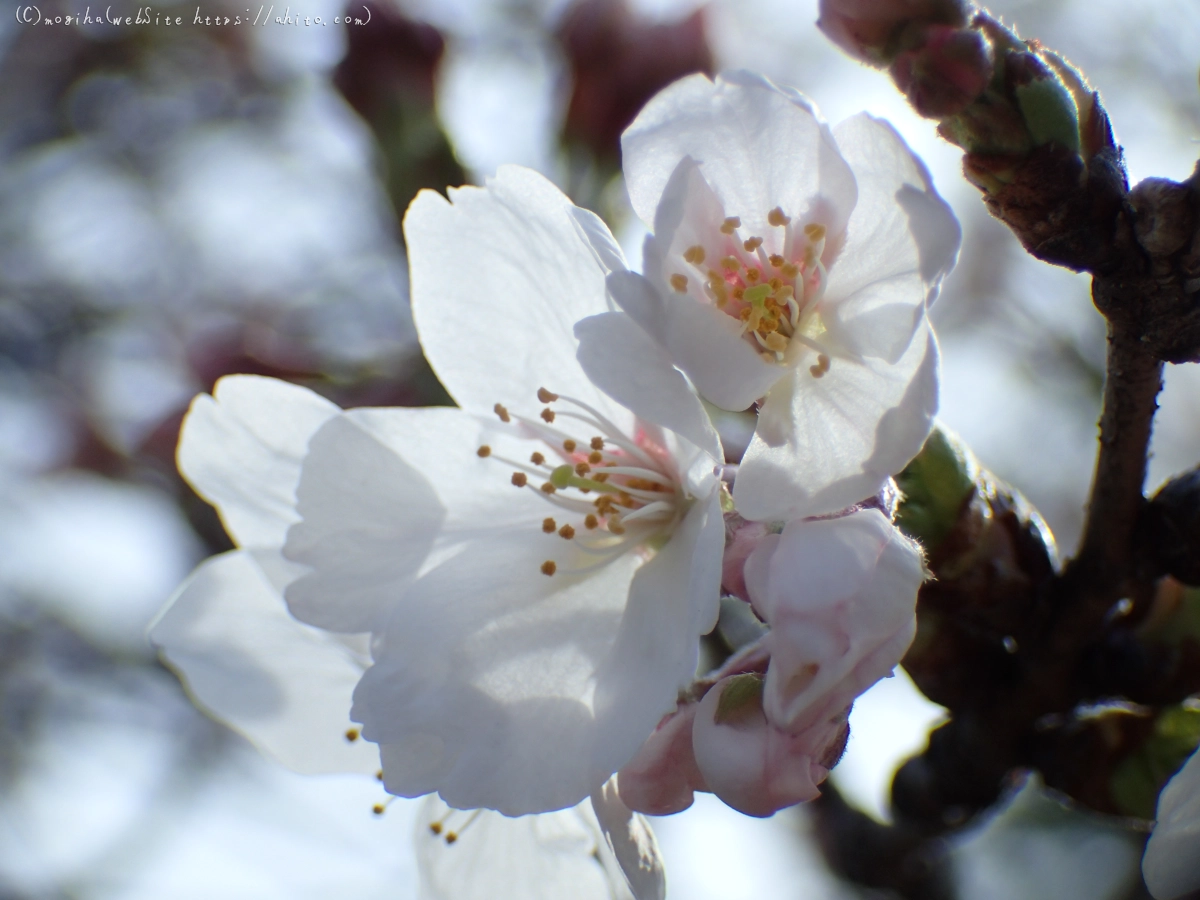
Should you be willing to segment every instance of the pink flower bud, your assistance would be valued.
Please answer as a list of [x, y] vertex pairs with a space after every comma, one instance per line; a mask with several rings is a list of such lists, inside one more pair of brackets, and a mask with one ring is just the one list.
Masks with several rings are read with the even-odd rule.
[[895, 46], [898, 33], [908, 24], [941, 24], [959, 27], [966, 25], [972, 5], [962, 0], [820, 0], [818, 26], [826, 36], [852, 57], [876, 67], [883, 67], [891, 60], [899, 48]]
[[748, 602], [750, 598], [747, 592], [743, 571], [746, 560], [764, 537], [770, 533], [769, 528], [765, 523], [747, 521], [736, 513], [729, 513], [725, 515], [726, 541], [722, 565], [722, 587], [725, 592]]
[[668, 815], [682, 811], [692, 804], [695, 790], [708, 790], [697, 766], [693, 751], [693, 725], [699, 705], [693, 702], [684, 704], [662, 720], [654, 732], [633, 758], [617, 773], [618, 790], [622, 800], [630, 809], [649, 815]]
[[782, 808], [815, 798], [830, 769], [842, 755], [848, 735], [847, 710], [798, 734], [788, 734], [770, 725], [762, 707], [762, 678], [751, 673], [722, 679], [703, 698], [695, 716], [693, 743], [695, 759], [709, 790], [734, 809], [751, 816], [768, 816]]
[[790, 521], [781, 534], [762, 538], [744, 565], [745, 583], [755, 610], [772, 628], [762, 641], [771, 657], [765, 684], [764, 707], [772, 725], [796, 735], [831, 718], [897, 665], [915, 634], [916, 592], [926, 576], [921, 551], [876, 510], [868, 508], [836, 519]]
[[992, 48], [984, 35], [974, 30], [935, 25], [926, 27], [920, 46], [898, 53], [891, 64], [890, 71], [896, 84], [919, 114], [932, 118], [945, 118], [959, 113], [980, 96], [992, 78], [994, 65]]

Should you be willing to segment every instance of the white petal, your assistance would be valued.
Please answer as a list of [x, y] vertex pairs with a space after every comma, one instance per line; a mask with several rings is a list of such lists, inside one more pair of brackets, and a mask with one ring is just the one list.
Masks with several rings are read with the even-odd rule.
[[639, 813], [634, 813], [625, 806], [618, 793], [615, 779], [610, 779], [601, 789], [592, 795], [591, 802], [606, 842], [616, 858], [636, 900], [665, 900], [666, 885], [663, 861], [653, 832], [647, 819]]
[[[858, 202], [850, 219], [846, 244], [831, 269], [826, 298], [844, 306], [841, 319], [846, 323], [887, 303], [916, 307], [935, 298], [941, 280], [955, 264], [962, 232], [952, 210], [937, 193], [927, 170], [889, 123], [863, 113], [841, 122], [833, 131], [842, 154], [853, 170], [858, 186]], [[869, 298], [854, 296], [875, 282], [895, 282], [890, 295], [879, 291]]]
[[854, 176], [842, 158], [831, 133], [806, 97], [744, 71], [719, 75], [715, 83], [700, 74], [680, 80], [653, 97], [622, 137], [623, 166], [634, 211], [648, 224], [654, 221], [655, 211], [673, 170], [685, 156], [694, 158], [730, 216], [739, 216], [750, 233], [762, 236], [769, 228], [767, 214], [777, 206], [802, 222], [821, 221], [833, 236], [841, 233], [855, 204]]
[[[299, 486], [299, 509], [305, 520], [291, 529], [285, 551], [289, 559], [308, 565], [313, 571], [290, 587], [286, 595], [293, 613], [306, 622], [339, 631], [367, 631], [378, 625], [426, 561], [436, 539], [443, 543], [467, 539], [483, 525], [491, 525], [500, 513], [513, 527], [540, 522], [549, 509], [533, 492], [515, 489], [510, 482], [512, 468], [496, 456], [527, 462], [533, 449], [545, 450], [545, 445], [521, 436], [520, 426], [478, 417], [454, 408], [353, 409], [327, 424], [312, 441]], [[482, 459], [477, 452], [481, 445], [489, 446], [496, 454]]]
[[680, 434], [715, 460], [723, 459], [719, 439], [699, 399], [692, 391], [683, 375], [673, 367], [666, 352], [625, 313], [609, 313], [584, 319], [575, 325], [575, 333], [579, 340], [578, 359], [585, 372], [597, 386], [640, 418]]
[[180, 472], [203, 498], [216, 506], [228, 533], [239, 547], [282, 547], [288, 527], [297, 520], [295, 492], [308, 442], [321, 425], [339, 412], [337, 405], [304, 388], [270, 378], [240, 375], [220, 379], [212, 395], [197, 395], [183, 423], [177, 457]]
[[[599, 837], [584, 807], [535, 816], [509, 818], [488, 810], [452, 810], [434, 795], [423, 802], [414, 837], [423, 900], [493, 900], [498, 897], [525, 900], [560, 900], [565, 897], [587, 900], [610, 900], [612, 893], [603, 865], [597, 858], [602, 852]], [[434, 834], [429, 825], [440, 822], [440, 834]], [[445, 835], [453, 831], [457, 840], [447, 844]]]
[[[488, 807], [513, 815], [571, 806], [592, 792], [633, 755], [694, 674], [699, 630], [711, 628], [716, 613], [721, 523], [714, 496], [712, 504], [698, 503], [658, 555], [644, 566], [630, 552], [587, 575], [571, 575], [573, 545], [537, 529], [512, 529], [478, 537], [458, 555], [422, 577], [402, 598], [376, 649], [376, 662], [356, 691], [354, 715], [371, 739], [383, 744], [388, 791], [410, 797], [437, 789], [448, 802], [458, 807]], [[548, 578], [538, 571], [544, 559], [558, 559], [558, 573]], [[403, 743], [404, 753], [388, 750]]]
[[604, 267], [575, 216], [575, 207], [555, 186], [535, 171], [504, 165], [486, 188], [466, 187], [450, 190], [450, 202], [433, 191], [421, 191], [408, 209], [404, 223], [410, 263], [412, 310], [424, 353], [447, 390], [464, 410], [485, 414], [498, 402], [531, 415], [537, 412], [536, 390], [541, 386], [594, 405], [620, 425], [631, 418], [590, 383], [575, 360], [574, 322], [609, 310]]
[[343, 772], [375, 773], [379, 767], [378, 748], [362, 740], [349, 742], [351, 694], [367, 662], [339, 637], [299, 623], [289, 615], [282, 597], [249, 552], [234, 551], [210, 559], [198, 567], [151, 626], [149, 637], [179, 676], [195, 702], [289, 768], [302, 773]]
[[1159, 798], [1154, 830], [1147, 844], [1142, 864], [1143, 875], [1151, 894], [1158, 900], [1172, 900], [1200, 889], [1200, 753], [1195, 753], [1165, 786]]
[[931, 428], [937, 405], [938, 350], [932, 331], [923, 318], [921, 329], [895, 366], [871, 358], [861, 363], [838, 357], [822, 378], [814, 378], [804, 366], [794, 369], [790, 380], [780, 380], [760, 411], [757, 431], [743, 458], [735, 484], [734, 498], [740, 514], [752, 520], [785, 520], [839, 511], [875, 494], [889, 477], [900, 470], [920, 449]]

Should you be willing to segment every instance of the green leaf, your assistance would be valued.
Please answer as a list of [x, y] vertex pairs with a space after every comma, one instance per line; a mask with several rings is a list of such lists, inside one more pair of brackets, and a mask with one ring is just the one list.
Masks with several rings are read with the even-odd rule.
[[1080, 145], [1078, 115], [1073, 98], [1064, 85], [1056, 78], [1039, 78], [1015, 88], [1016, 98], [1024, 120], [1036, 145], [1056, 142], [1068, 149], [1078, 152]]
[[930, 551], [936, 548], [957, 522], [963, 504], [972, 493], [980, 474], [979, 466], [972, 453], [961, 439], [939, 425], [930, 435], [921, 451], [895, 479], [904, 497], [898, 508], [897, 524], [905, 534], [919, 541]]
[[1154, 818], [1158, 795], [1165, 784], [1192, 754], [1200, 743], [1200, 707], [1193, 703], [1186, 702], [1181, 705], [1167, 708], [1158, 716], [1152, 733], [1139, 750], [1123, 761], [1114, 771], [1111, 782], [1112, 798], [1123, 813], [1147, 819]]
[[745, 723], [762, 713], [763, 676], [756, 673], [745, 673], [730, 677], [722, 691], [713, 721], [718, 725], [737, 725]]

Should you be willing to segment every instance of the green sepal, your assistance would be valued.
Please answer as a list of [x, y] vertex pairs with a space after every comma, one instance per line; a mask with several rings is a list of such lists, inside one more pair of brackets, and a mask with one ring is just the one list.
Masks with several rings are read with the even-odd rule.
[[1186, 701], [1180, 705], [1166, 708], [1157, 717], [1151, 734], [1137, 751], [1119, 764], [1113, 773], [1110, 784], [1111, 795], [1118, 809], [1124, 814], [1147, 819], [1154, 819], [1158, 796], [1164, 785], [1196, 750], [1200, 742], [1200, 706], [1193, 701]]
[[1080, 146], [1078, 112], [1073, 98], [1065, 86], [1056, 78], [1041, 78], [1015, 87], [1017, 103], [1036, 146], [1054, 142], [1077, 153]]
[[764, 680], [763, 676], [757, 673], [743, 673], [729, 678], [719, 698], [714, 720], [716, 725], [730, 725], [734, 726], [745, 723], [762, 713], [762, 700]]

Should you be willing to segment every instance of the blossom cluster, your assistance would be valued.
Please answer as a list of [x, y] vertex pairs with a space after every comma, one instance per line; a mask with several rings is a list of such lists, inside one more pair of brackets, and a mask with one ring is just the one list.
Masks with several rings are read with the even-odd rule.
[[[419, 193], [405, 217], [413, 314], [425, 356], [457, 407], [341, 410], [305, 388], [253, 376], [231, 376], [194, 402], [180, 434], [179, 470], [217, 510], [238, 549], [203, 563], [154, 623], [150, 635], [199, 703], [295, 770], [376, 773], [389, 793], [409, 798], [435, 793], [479, 833], [509, 829], [516, 843], [546, 844], [525, 815], [577, 808], [577, 818], [547, 831], [623, 875], [636, 898], [663, 895], [662, 865], [643, 815], [680, 812], [698, 789], [759, 817], [813, 797], [844, 749], [853, 700], [896, 666], [915, 634], [915, 598], [926, 571], [921, 549], [894, 527], [894, 475], [920, 450], [936, 414], [938, 354], [926, 313], [958, 252], [959, 226], [920, 162], [890, 126], [863, 113], [830, 129], [806, 97], [745, 72], [680, 80], [652, 99], [621, 139], [631, 206], [649, 229], [639, 270], [631, 268], [607, 226], [534, 171], [505, 166], [484, 186]], [[701, 638], [716, 626], [722, 595], [745, 602], [764, 632], [712, 673], [698, 673]], [[753, 435], [742, 454], [723, 447], [720, 432], [729, 420], [753, 421]], [[600, 897], [627, 886], [596, 875]]]

